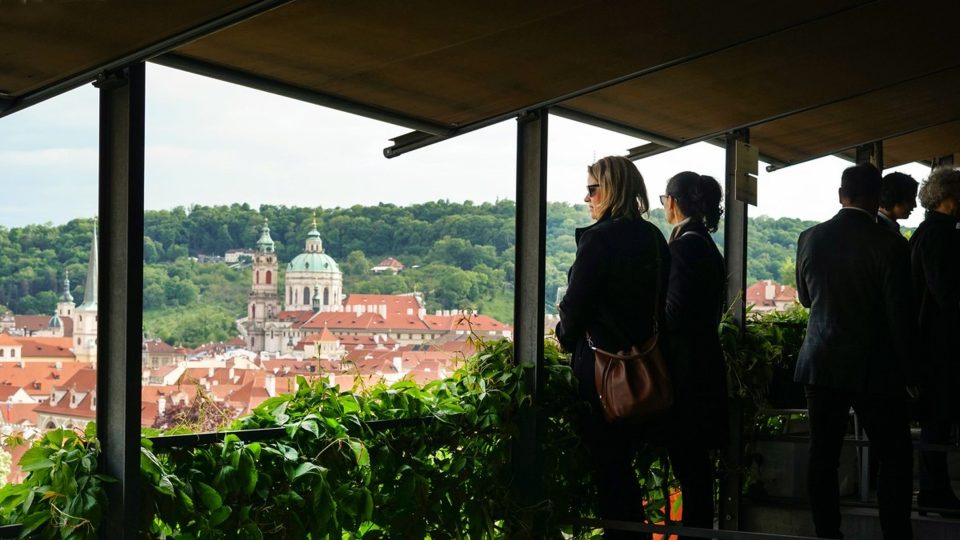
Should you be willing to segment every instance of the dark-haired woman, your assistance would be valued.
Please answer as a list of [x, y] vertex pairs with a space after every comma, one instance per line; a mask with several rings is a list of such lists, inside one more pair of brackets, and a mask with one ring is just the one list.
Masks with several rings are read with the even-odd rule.
[[[635, 427], [608, 424], [602, 414], [594, 378], [595, 358], [587, 338], [598, 348], [609, 351], [624, 351], [643, 344], [653, 335], [657, 324], [661, 329], [667, 276], [670, 260], [666, 243], [660, 231], [641, 216], [649, 207], [643, 179], [633, 162], [621, 157], [605, 157], [588, 167], [585, 200], [596, 222], [588, 227], [576, 230], [577, 251], [575, 260], [568, 274], [568, 288], [559, 306], [561, 320], [557, 328], [557, 337], [564, 349], [571, 352], [581, 398], [592, 405], [591, 411], [582, 421], [582, 439], [591, 452], [591, 464], [599, 498], [600, 514], [603, 519], [642, 522], [644, 515], [639, 484], [633, 466]], [[646, 534], [606, 531], [605, 539], [650, 538]]]
[[725, 442], [727, 422], [725, 366], [717, 329], [723, 312], [726, 273], [723, 258], [709, 233], [716, 232], [721, 213], [721, 188], [714, 178], [691, 172], [680, 172], [668, 181], [666, 192], [661, 198], [668, 222], [674, 226], [669, 243], [671, 261], [666, 301], [666, 319], [672, 380], [675, 392], [675, 403], [670, 415], [663, 422], [663, 436], [675, 475], [680, 482], [683, 495], [683, 524], [691, 527], [712, 528], [714, 515], [713, 464], [709, 450], [720, 447]]

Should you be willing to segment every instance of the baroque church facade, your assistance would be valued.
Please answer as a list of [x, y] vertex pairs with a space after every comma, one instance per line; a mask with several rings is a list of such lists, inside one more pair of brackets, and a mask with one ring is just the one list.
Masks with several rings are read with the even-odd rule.
[[286, 265], [283, 296], [278, 292], [279, 262], [270, 233], [269, 224], [265, 221], [253, 256], [251, 289], [248, 298], [248, 308], [246, 317], [237, 321], [241, 334], [250, 349], [255, 352], [286, 353], [297, 344], [292, 329], [294, 321], [313, 313], [342, 310], [343, 294], [342, 273], [333, 258], [324, 253], [322, 240], [315, 221], [307, 236], [304, 251]]

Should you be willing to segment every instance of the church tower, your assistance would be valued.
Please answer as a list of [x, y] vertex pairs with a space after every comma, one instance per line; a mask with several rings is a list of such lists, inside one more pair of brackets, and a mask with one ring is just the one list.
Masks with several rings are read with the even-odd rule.
[[252, 351], [259, 352], [265, 351], [266, 345], [266, 337], [265, 326], [266, 322], [276, 319], [279, 308], [279, 300], [277, 280], [278, 276], [278, 263], [275, 251], [275, 244], [271, 237], [268, 223], [265, 219], [256, 247], [256, 251], [253, 258], [251, 290], [248, 297], [248, 308], [246, 328], [248, 345]]
[[[97, 358], [97, 323], [98, 279], [98, 244], [96, 223], [94, 223], [90, 255], [85, 283], [83, 303], [74, 310], [74, 327], [73, 348], [77, 361], [95, 363]], [[58, 306], [65, 304], [67, 296], [73, 302], [68, 289]]]
[[64, 317], [72, 317], [76, 306], [70, 290], [69, 272], [66, 270], [63, 283], [63, 292], [58, 301], [56, 314], [62, 319]]

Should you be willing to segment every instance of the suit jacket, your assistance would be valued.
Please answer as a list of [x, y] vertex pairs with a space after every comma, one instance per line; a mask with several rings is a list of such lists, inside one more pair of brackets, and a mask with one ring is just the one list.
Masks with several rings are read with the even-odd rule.
[[720, 447], [727, 438], [727, 403], [726, 370], [718, 329], [724, 306], [726, 275], [724, 260], [703, 223], [691, 221], [678, 226], [669, 244], [671, 262], [666, 305], [666, 328], [669, 338], [666, 350], [675, 392], [675, 407], [663, 422], [674, 428], [667, 439], [673, 443], [695, 444], [708, 447]]
[[960, 220], [938, 212], [928, 212], [925, 219], [911, 237], [910, 244], [915, 298], [919, 307], [919, 321], [922, 355], [926, 361], [922, 395], [927, 413], [953, 412], [947, 417], [956, 419], [960, 414], [960, 346], [957, 341], [957, 333], [960, 329], [960, 228]]
[[[561, 319], [556, 331], [557, 337], [564, 349], [573, 353], [573, 367], [579, 381], [581, 395], [594, 402], [598, 401], [594, 384], [594, 356], [585, 339], [589, 332], [595, 346], [614, 353], [644, 343], [652, 334], [655, 315], [662, 321], [670, 257], [664, 238], [658, 229], [644, 219], [625, 220], [603, 217], [594, 224], [576, 231], [577, 251], [575, 260], [568, 273], [568, 287], [559, 307]], [[658, 275], [657, 250], [660, 258]], [[658, 280], [660, 291], [657, 295]]]
[[915, 380], [910, 358], [915, 332], [915, 312], [911, 290], [908, 246], [901, 237], [878, 226], [873, 215], [857, 209], [845, 208], [833, 218], [802, 232], [799, 238], [796, 269], [799, 301], [811, 309], [806, 336], [799, 354], [795, 375], [795, 382], [853, 392], [903, 396], [905, 385]]
[[877, 214], [877, 223], [882, 227], [895, 233], [900, 234], [900, 225], [896, 221], [891, 219], [879, 211]]

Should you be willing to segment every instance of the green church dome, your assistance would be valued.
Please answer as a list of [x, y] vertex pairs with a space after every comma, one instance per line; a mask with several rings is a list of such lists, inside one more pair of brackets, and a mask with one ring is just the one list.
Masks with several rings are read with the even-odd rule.
[[302, 253], [294, 258], [288, 265], [287, 272], [335, 272], [339, 273], [340, 271], [334, 259], [324, 253], [311, 252]]
[[62, 328], [63, 326], [62, 322], [56, 310], [53, 315], [48, 322], [48, 328], [53, 329], [58, 328]]

